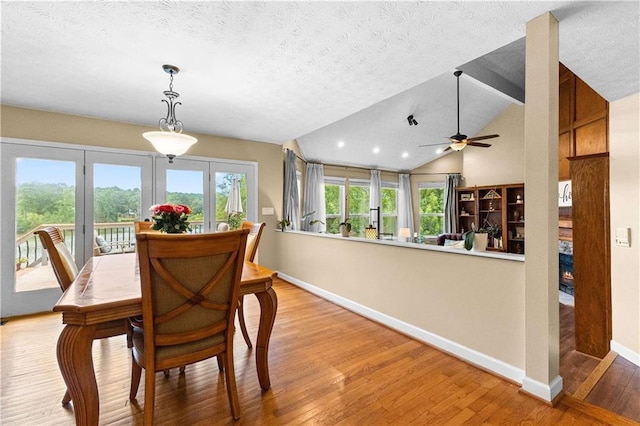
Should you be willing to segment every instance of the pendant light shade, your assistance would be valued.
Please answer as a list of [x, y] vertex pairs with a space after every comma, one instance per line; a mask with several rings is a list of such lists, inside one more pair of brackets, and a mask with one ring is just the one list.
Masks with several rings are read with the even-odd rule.
[[143, 137], [153, 144], [156, 150], [169, 158], [169, 163], [173, 163], [173, 159], [177, 156], [184, 154], [193, 144], [197, 142], [196, 138], [182, 133], [183, 123], [175, 118], [175, 107], [182, 103], [173, 101], [179, 97], [179, 93], [173, 91], [173, 75], [179, 73], [179, 68], [172, 65], [163, 65], [163, 70], [170, 75], [170, 79], [169, 90], [162, 93], [168, 98], [161, 101], [167, 104], [167, 116], [159, 120], [160, 131], [152, 131], [143, 133]]
[[197, 142], [196, 138], [189, 135], [167, 131], [151, 131], [143, 133], [143, 137], [149, 141], [159, 153], [167, 156], [172, 161], [174, 157], [184, 154], [191, 146]]

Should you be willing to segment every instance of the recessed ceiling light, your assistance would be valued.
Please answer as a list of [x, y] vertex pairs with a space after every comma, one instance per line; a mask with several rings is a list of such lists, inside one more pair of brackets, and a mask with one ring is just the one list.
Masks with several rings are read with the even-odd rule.
[[344, 147], [345, 144], [344, 141], [338, 141], [337, 144], [338, 147], [340, 148]]
[[404, 152], [403, 154], [402, 152], [402, 158], [407, 158], [409, 157], [409, 153], [408, 152]]
[[380, 152], [380, 148], [378, 147], [374, 147], [373, 149], [373, 153], [377, 154], [378, 153]]

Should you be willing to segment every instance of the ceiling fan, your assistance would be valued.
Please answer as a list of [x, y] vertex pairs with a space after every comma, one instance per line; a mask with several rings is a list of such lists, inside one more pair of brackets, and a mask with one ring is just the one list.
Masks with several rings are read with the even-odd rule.
[[[495, 134], [480, 136], [469, 138], [465, 135], [460, 133], [460, 99], [459, 78], [463, 71], [456, 70], [454, 73], [457, 79], [457, 133], [454, 135], [449, 137], [450, 142], [450, 146], [443, 151], [453, 150], [460, 151], [466, 147], [467, 145], [472, 146], [487, 148], [491, 146], [490, 144], [477, 142], [478, 141], [499, 137], [499, 135]], [[439, 143], [437, 144], [420, 145], [420, 147], [442, 145], [446, 143]]]

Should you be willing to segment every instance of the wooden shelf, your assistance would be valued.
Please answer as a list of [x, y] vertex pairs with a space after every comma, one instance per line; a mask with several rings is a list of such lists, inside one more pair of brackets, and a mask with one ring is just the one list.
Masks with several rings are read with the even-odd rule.
[[[524, 254], [525, 238], [516, 238], [518, 234], [524, 235], [525, 220], [513, 220], [514, 216], [519, 217], [524, 217], [524, 184], [505, 184], [499, 185], [472, 187], [464, 187], [456, 188], [457, 210], [457, 228], [459, 233], [462, 228], [466, 231], [470, 229], [473, 222], [477, 228], [487, 227], [487, 222], [500, 227], [503, 249], [488, 247], [488, 250], [495, 251]], [[466, 197], [473, 197], [473, 199], [462, 199], [462, 193]], [[460, 214], [464, 208], [465, 214]]]

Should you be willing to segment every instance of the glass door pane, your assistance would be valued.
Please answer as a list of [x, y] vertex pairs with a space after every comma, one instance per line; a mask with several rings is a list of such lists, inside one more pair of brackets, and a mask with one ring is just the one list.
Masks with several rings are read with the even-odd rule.
[[147, 215], [147, 211], [151, 203], [151, 190], [152, 162], [151, 158], [144, 156], [109, 153], [87, 152], [87, 177], [86, 181], [87, 203], [92, 209], [87, 209], [86, 222], [92, 224], [92, 229], [88, 229], [85, 238], [86, 251], [91, 256], [109, 255], [135, 252], [135, 239], [134, 222], [142, 220]]
[[[16, 282], [15, 292], [36, 290], [44, 288], [57, 288], [58, 284], [51, 267], [34, 269], [36, 263], [47, 263], [43, 258], [43, 248], [34, 232], [45, 227], [54, 225], [61, 229], [65, 238], [65, 243], [73, 255], [75, 251], [73, 242], [75, 237], [75, 163], [71, 161], [62, 161], [25, 158], [18, 158], [16, 165]], [[39, 278], [35, 279], [35, 271], [39, 271]]]
[[210, 221], [210, 209], [208, 198], [204, 195], [209, 192], [209, 165], [207, 161], [189, 160], [182, 158], [174, 160], [174, 163], [170, 164], [165, 157], [156, 157], [156, 164], [157, 175], [156, 182], [156, 203], [161, 204], [166, 202], [176, 204], [182, 204], [191, 208], [192, 213], [189, 217], [190, 225], [193, 233], [201, 233], [210, 232], [211, 228]]
[[82, 228], [77, 219], [82, 216], [82, 153], [78, 151], [18, 144], [2, 143], [2, 210], [2, 230], [11, 232], [2, 232], [2, 316], [18, 315], [50, 310], [62, 293], [42, 244], [34, 232], [48, 226], [56, 226], [62, 230], [66, 244], [76, 260], [78, 266], [82, 266], [82, 238], [77, 237]]
[[204, 223], [204, 172], [199, 170], [170, 170], [166, 170], [166, 180], [167, 184], [166, 199], [168, 203], [187, 205], [192, 211], [189, 220], [192, 233], [203, 233], [205, 228]]
[[215, 172], [216, 194], [216, 228], [225, 222], [228, 225], [230, 230], [239, 229], [242, 222], [247, 220], [247, 178], [246, 174], [240, 173]]

